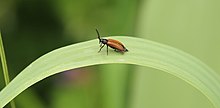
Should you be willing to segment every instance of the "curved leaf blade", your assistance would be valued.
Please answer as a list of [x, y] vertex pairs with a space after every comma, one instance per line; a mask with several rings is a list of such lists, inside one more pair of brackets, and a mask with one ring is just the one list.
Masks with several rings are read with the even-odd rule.
[[142, 66], [151, 67], [164, 71], [178, 77], [187, 82], [196, 88], [204, 94], [216, 107], [220, 107], [220, 79], [219, 75], [202, 62], [188, 54], [174, 48], [161, 44], [150, 41], [137, 38], [129, 37], [123, 36], [125, 37], [112, 37], [121, 41], [125, 44], [129, 51], [123, 55], [110, 50], [109, 55], [106, 55], [106, 50], [104, 49], [99, 53], [97, 53], [98, 49], [97, 39], [89, 41], [71, 45], [57, 49], [46, 54], [36, 60], [27, 67], [17, 76], [11, 81], [9, 85], [4, 88], [0, 93], [0, 107], [5, 106], [8, 102], [14, 98], [23, 91], [32, 85], [41, 80], [47, 77], [60, 72], [71, 69], [99, 64], [120, 63], [133, 64]]

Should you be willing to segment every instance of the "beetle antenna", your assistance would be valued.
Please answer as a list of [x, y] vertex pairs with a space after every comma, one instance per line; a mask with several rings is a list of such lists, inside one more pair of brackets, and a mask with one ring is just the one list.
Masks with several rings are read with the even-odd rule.
[[97, 28], [96, 30], [98, 36], [99, 42], [100, 44], [101, 41], [100, 35]]

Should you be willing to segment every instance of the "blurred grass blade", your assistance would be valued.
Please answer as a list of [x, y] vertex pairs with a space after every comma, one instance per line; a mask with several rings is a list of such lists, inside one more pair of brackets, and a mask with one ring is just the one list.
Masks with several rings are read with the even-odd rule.
[[99, 53], [97, 53], [98, 49], [98, 40], [96, 39], [89, 41], [67, 46], [53, 51], [46, 54], [41, 57], [32, 63], [27, 67], [15, 78], [11, 82], [11, 83], [0, 92], [0, 107], [4, 106], [11, 100], [23, 91], [35, 83], [47, 77], [60, 72], [71, 69], [88, 66], [100, 64], [116, 63], [120, 63], [133, 64], [142, 66], [151, 67], [164, 71], [178, 77], [187, 82], [200, 91], [213, 103], [215, 107], [220, 108], [220, 79], [219, 75], [212, 70], [207, 66], [197, 59], [177, 49], [164, 45], [150, 41], [137, 38], [129, 37], [123, 36], [125, 37], [113, 37], [121, 41], [125, 44], [129, 51], [123, 55], [110, 50], [108, 57], [106, 54], [106, 50], [104, 49]]
[[7, 64], [5, 55], [3, 43], [1, 33], [0, 34], [0, 54], [1, 60], [3, 71], [4, 78], [5, 82], [5, 85], [8, 85], [10, 80], [8, 72]]
[[[10, 79], [8, 71], [6, 59], [4, 49], [2, 38], [1, 33], [0, 31], [0, 54], [2, 66], [3, 72], [5, 83], [5, 85], [8, 85], [10, 81]], [[16, 108], [15, 103], [13, 100], [10, 102], [11, 108]]]

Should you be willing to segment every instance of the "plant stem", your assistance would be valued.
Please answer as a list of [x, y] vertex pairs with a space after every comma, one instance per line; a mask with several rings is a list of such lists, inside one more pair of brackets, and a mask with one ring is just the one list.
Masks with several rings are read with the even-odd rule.
[[4, 76], [5, 84], [8, 85], [10, 80], [8, 72], [7, 64], [4, 50], [4, 46], [3, 45], [1, 33], [0, 34], [0, 55], [2, 64], [3, 72]]
[[[10, 80], [8, 72], [7, 64], [5, 55], [3, 43], [1, 33], [0, 31], [0, 54], [2, 65], [4, 78], [6, 86], [9, 84]], [[11, 108], [16, 108], [15, 103], [13, 100], [10, 102]]]

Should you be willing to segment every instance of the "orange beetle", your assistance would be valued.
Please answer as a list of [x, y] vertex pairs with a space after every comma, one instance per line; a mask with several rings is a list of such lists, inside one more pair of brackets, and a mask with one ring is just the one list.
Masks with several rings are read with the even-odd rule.
[[128, 51], [129, 50], [125, 48], [125, 47], [120, 41], [112, 39], [104, 39], [100, 38], [100, 36], [98, 31], [96, 28], [96, 30], [98, 37], [100, 46], [100, 50], [97, 52], [100, 52], [102, 48], [106, 45], [107, 47], [107, 56], [108, 54], [108, 46], [112, 48], [117, 52], [119, 52], [123, 54], [123, 53]]

